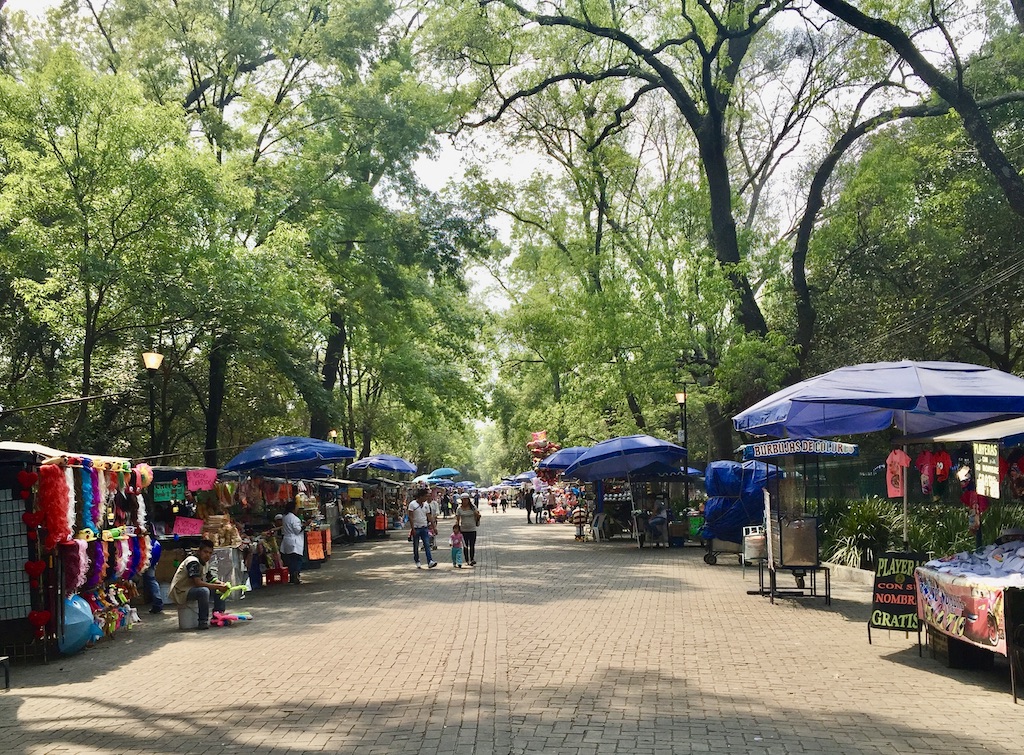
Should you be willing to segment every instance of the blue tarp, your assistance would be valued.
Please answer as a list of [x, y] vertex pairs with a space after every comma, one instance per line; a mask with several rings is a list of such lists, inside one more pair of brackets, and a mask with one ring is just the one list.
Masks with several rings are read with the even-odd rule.
[[702, 537], [706, 539], [719, 539], [741, 544], [743, 527], [762, 523], [764, 506], [762, 492], [769, 479], [779, 476], [780, 470], [777, 466], [757, 461], [749, 461], [741, 464], [733, 461], [718, 461], [709, 463], [705, 471], [705, 484], [709, 497], [705, 504], [705, 520]]

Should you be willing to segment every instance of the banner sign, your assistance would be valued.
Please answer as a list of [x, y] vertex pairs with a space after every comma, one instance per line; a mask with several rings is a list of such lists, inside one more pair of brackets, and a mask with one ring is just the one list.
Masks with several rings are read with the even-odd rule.
[[859, 456], [859, 447], [855, 444], [816, 439], [785, 439], [779, 440], [743, 445], [743, 456], [744, 460], [790, 455], [853, 456]]
[[872, 601], [872, 610], [869, 621], [869, 627], [912, 632], [919, 632], [918, 602], [914, 576], [916, 568], [925, 562], [925, 555], [920, 553], [887, 552], [877, 559]]
[[202, 534], [204, 521], [202, 519], [179, 516], [175, 518], [172, 534], [180, 536], [198, 536]]
[[918, 598], [918, 615], [929, 625], [943, 634], [1002, 655], [1007, 655], [1003, 586], [988, 585], [983, 582], [963, 583], [963, 577], [956, 578], [925, 568], [918, 568], [915, 573]]
[[153, 498], [155, 502], [165, 502], [175, 500], [182, 500], [184, 497], [184, 485], [179, 481], [173, 482], [159, 482], [153, 484]]
[[198, 468], [186, 470], [186, 477], [188, 489], [194, 491], [206, 491], [214, 489], [214, 485], [216, 481], [217, 470], [210, 468]]
[[999, 498], [999, 466], [998, 443], [984, 443], [974, 442], [973, 449], [976, 485], [975, 489], [978, 494], [993, 499]]

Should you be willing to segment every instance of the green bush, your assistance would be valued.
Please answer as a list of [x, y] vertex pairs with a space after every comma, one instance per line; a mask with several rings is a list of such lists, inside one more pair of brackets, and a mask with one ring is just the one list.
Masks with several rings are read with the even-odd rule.
[[[878, 555], [887, 550], [902, 550], [904, 518], [901, 501], [875, 498], [857, 500], [842, 500], [832, 499], [822, 502], [819, 510], [821, 517], [820, 542], [824, 560], [843, 565], [871, 569]], [[910, 508], [907, 520], [908, 541], [910, 549], [935, 557], [975, 549], [975, 538], [968, 528], [967, 509], [959, 504], [919, 503]], [[1024, 504], [997, 502], [991, 505], [983, 517], [983, 542], [991, 545], [1005, 527], [1024, 527]]]

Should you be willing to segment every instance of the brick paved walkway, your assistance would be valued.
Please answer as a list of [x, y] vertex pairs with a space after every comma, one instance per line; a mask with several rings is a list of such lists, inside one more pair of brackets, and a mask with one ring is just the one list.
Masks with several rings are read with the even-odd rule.
[[637, 551], [628, 541], [575, 544], [570, 525], [527, 525], [518, 512], [484, 513], [477, 569], [453, 570], [443, 549], [437, 570], [414, 570], [405, 537], [338, 550], [328, 566], [308, 573], [308, 586], [268, 588], [245, 599], [257, 620], [227, 629], [179, 634], [173, 614], [156, 618], [113, 642], [46, 666], [17, 666], [12, 691], [0, 695], [0, 753], [299, 753], [303, 752], [434, 753], [841, 753], [1020, 753], [1024, 705], [1013, 707], [1005, 665], [994, 673], [951, 671], [925, 657], [902, 634], [878, 632], [873, 646], [866, 639], [869, 587], [836, 584], [831, 609], [820, 600], [769, 600], [744, 593], [756, 583], [756, 571], [742, 572], [731, 558], [706, 567], [697, 548]]

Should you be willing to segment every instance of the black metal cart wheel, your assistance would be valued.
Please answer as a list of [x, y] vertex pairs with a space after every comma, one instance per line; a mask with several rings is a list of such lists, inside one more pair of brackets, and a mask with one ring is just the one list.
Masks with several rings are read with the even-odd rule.
[[712, 553], [708, 553], [704, 555], [704, 562], [709, 565], [713, 565], [717, 564], [717, 558], [716, 554]]

